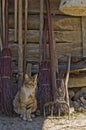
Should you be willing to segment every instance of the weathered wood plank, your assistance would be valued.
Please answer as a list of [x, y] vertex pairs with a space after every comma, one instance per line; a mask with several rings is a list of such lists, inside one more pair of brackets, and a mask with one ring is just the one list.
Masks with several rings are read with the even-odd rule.
[[82, 17], [82, 37], [83, 49], [83, 56], [86, 57], [86, 17]]
[[[66, 53], [71, 53], [73, 55], [77, 56], [81, 55], [82, 50], [81, 45], [80, 43], [56, 43], [56, 49], [55, 47], [56, 51], [56, 55], [60, 56], [61, 55], [68, 54]], [[33, 43], [33, 44], [30, 43], [28, 44], [27, 45], [26, 57], [27, 57], [29, 61], [29, 58], [33, 60], [33, 62], [35, 57], [38, 58], [37, 60], [39, 61], [39, 55], [38, 57], [39, 53], [39, 44], [37, 44]], [[11, 48], [12, 54], [13, 57], [17, 57], [18, 55], [18, 44], [12, 44], [14, 43], [11, 44], [10, 42], [9, 47]], [[46, 55], [47, 53], [47, 58], [49, 58], [49, 48], [47, 43], [47, 50]]]
[[[64, 30], [68, 31], [66, 30], [74, 31], [78, 30], [81, 31], [81, 20], [80, 19], [82, 18], [78, 17], [74, 17], [66, 16], [60, 15], [62, 16], [58, 15], [54, 15], [53, 17], [52, 15], [53, 22], [53, 26], [54, 30]], [[38, 30], [39, 28], [40, 23], [39, 18], [40, 20], [39, 15], [29, 15], [28, 18], [28, 29], [32, 30], [35, 29], [33, 30]], [[9, 15], [9, 28], [13, 29], [14, 27], [14, 16], [13, 15]], [[24, 26], [24, 22], [23, 20], [23, 24]]]
[[79, 42], [75, 43], [57, 43], [56, 46], [56, 52], [58, 56], [66, 54], [71, 53], [71, 55], [78, 56], [82, 56], [82, 50], [81, 43]]
[[69, 80], [69, 84], [68, 87], [71, 88], [77, 87], [75, 88], [80, 87], [86, 87], [86, 76], [84, 77], [75, 77], [77, 78], [73, 77], [75, 78], [70, 78]]
[[[31, 13], [39, 13], [40, 11], [40, 0], [28, 0], [29, 5], [28, 12]], [[51, 6], [51, 12], [55, 14], [57, 14], [61, 12], [58, 10], [59, 2], [61, 0], [50, 0]], [[9, 11], [11, 13], [13, 13], [14, 9], [13, 11], [14, 8], [13, 5], [13, 1], [11, 0], [9, 0], [9, 6], [10, 4]], [[45, 11], [45, 5], [44, 7], [44, 13]], [[23, 1], [24, 3], [24, 0]], [[24, 5], [24, 4], [23, 3], [23, 5]]]
[[[81, 32], [79, 31], [54, 31], [55, 36], [55, 40], [56, 42], [60, 42], [61, 44], [61, 42], [70, 43], [80, 43], [82, 39], [81, 38]], [[39, 42], [39, 30], [28, 30], [27, 33], [27, 41], [30, 42], [34, 43]], [[14, 41], [14, 29], [9, 29], [9, 41]], [[23, 38], [24, 40], [24, 36], [23, 34]]]
[[[39, 61], [39, 56], [38, 58], [39, 52], [39, 45], [37, 44], [28, 44], [26, 48], [27, 48], [26, 53], [27, 59], [29, 57], [33, 58], [34, 61], [34, 57], [37, 57]], [[12, 53], [12, 57], [18, 57], [18, 44], [11, 44], [10, 42], [9, 47], [11, 49]]]
[[[71, 77], [70, 75], [68, 86], [68, 88], [74, 88], [77, 87], [75, 88], [82, 87], [86, 87], [86, 75], [85, 75], [81, 77], [78, 77], [81, 75], [75, 77]], [[39, 72], [39, 68], [37, 63], [36, 65], [32, 66], [32, 73], [38, 73]], [[14, 63], [15, 65], [13, 67], [13, 73], [18, 73], [18, 68], [16, 63]], [[17, 61], [17, 60], [16, 59], [16, 61]]]
[[53, 22], [54, 30], [67, 30], [65, 31], [69, 30], [67, 31], [71, 30], [69, 31], [74, 31], [78, 30], [81, 31], [81, 23], [80, 19], [82, 19], [80, 17], [76, 17], [66, 16], [60, 15], [57, 15], [53, 16]]
[[70, 43], [80, 43], [81, 41], [81, 32], [79, 31], [54, 31], [55, 35], [55, 40], [56, 42], [60, 42], [61, 44], [61, 42]]

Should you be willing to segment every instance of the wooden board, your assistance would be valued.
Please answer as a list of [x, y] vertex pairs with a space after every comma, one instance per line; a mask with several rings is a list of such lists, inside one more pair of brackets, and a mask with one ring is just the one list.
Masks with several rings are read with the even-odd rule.
[[58, 56], [70, 53], [74, 56], [82, 56], [82, 50], [81, 43], [77, 42], [78, 43], [57, 43], [56, 46], [56, 52]]
[[[86, 87], [86, 75], [82, 76], [84, 77], [79, 77], [80, 75], [80, 73], [78, 77], [78, 75], [75, 77], [74, 78], [70, 77], [69, 79], [68, 88], [73, 88]], [[39, 71], [38, 64], [36, 62], [36, 64], [32, 66], [32, 73], [38, 73]], [[18, 73], [17, 62], [17, 58], [14, 64], [15, 64], [13, 67], [13, 73]]]
[[[81, 31], [81, 18], [79, 17], [63, 16], [64, 15], [54, 15], [53, 17], [52, 15], [53, 22], [53, 26], [54, 30], [65, 30], [68, 31], [66, 30], [74, 31], [78, 30]], [[40, 21], [38, 20], [40, 19], [39, 16], [40, 15], [35, 14], [37, 15], [32, 14], [34, 15], [28, 15], [28, 29], [33, 30], [34, 29], [35, 30], [39, 30]], [[14, 28], [14, 16], [13, 15], [9, 15], [9, 28], [12, 29]], [[23, 24], [24, 26], [24, 22], [23, 20]]]
[[82, 17], [82, 38], [83, 50], [83, 57], [86, 57], [86, 17]]
[[80, 87], [86, 87], [86, 76], [84, 77], [79, 77], [81, 78], [75, 77], [77, 78], [73, 77], [75, 78], [70, 78], [69, 80], [69, 84], [68, 87], [71, 88], [77, 87], [75, 88]]
[[[81, 43], [81, 39], [82, 41], [81, 36], [81, 32], [79, 31], [54, 31], [55, 39], [56, 42], [61, 43], [61, 42], [68, 43]], [[27, 41], [33, 43], [39, 42], [39, 30], [28, 30], [27, 33]], [[9, 29], [9, 40], [10, 42], [14, 41], [14, 29]], [[24, 36], [23, 34], [23, 38], [24, 40]]]
[[[31, 14], [34, 14], [32, 13], [36, 14], [40, 12], [40, 0], [28, 0], [29, 4], [28, 12]], [[57, 14], [61, 12], [58, 10], [59, 4], [59, 2], [61, 0], [50, 0], [51, 6], [51, 11], [53, 14]], [[10, 4], [9, 12], [12, 13], [13, 13], [13, 4], [12, 0], [9, 0], [9, 6]], [[45, 11], [45, 6], [44, 8], [44, 13]], [[24, 0], [23, 1], [24, 3]]]
[[[72, 53], [72, 55], [78, 56], [82, 54], [81, 52], [82, 52], [81, 44], [80, 43], [76, 44], [78, 43], [56, 43], [56, 49], [55, 47], [56, 51], [56, 55], [59, 56], [63, 54]], [[26, 57], [30, 58], [29, 57], [31, 58], [27, 60], [31, 60], [30, 59], [34, 60], [34, 57], [37, 55], [39, 55], [39, 44], [37, 44], [33, 43], [32, 45], [32, 43], [28, 43], [27, 46]], [[18, 44], [16, 44], [10, 43], [9, 46], [11, 48], [12, 54], [13, 57], [17, 57], [18, 55]], [[47, 53], [47, 58], [49, 58], [49, 52], [48, 48], [49, 48], [47, 43], [47, 50], [46, 55]], [[39, 61], [39, 56], [37, 56], [37, 60]]]

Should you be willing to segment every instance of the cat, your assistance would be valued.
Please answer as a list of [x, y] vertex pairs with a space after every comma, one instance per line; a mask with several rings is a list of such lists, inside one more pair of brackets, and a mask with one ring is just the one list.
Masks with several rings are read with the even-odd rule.
[[37, 86], [37, 74], [33, 75], [35, 76], [30, 76], [26, 74], [25, 73], [24, 81], [22, 86], [18, 91], [13, 101], [13, 103], [14, 111], [19, 114], [21, 115], [19, 116], [23, 118], [23, 120], [25, 120], [32, 121], [31, 114], [32, 113], [36, 111], [37, 107], [37, 101], [35, 95], [35, 90]]

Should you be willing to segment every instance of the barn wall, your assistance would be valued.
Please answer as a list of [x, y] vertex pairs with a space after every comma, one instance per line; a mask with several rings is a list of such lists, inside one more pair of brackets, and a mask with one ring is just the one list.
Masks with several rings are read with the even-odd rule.
[[[51, 4], [51, 9], [53, 24], [54, 34], [56, 45], [55, 43], [56, 52], [56, 56], [59, 57], [62, 55], [70, 53], [73, 55], [71, 56], [83, 56], [83, 48], [84, 42], [83, 38], [82, 27], [84, 28], [84, 26], [82, 26], [82, 19], [83, 21], [85, 20], [81, 17], [78, 17], [68, 16], [61, 13], [58, 8], [59, 6], [59, 0], [50, 0]], [[29, 1], [28, 14], [28, 31], [27, 38], [28, 40], [26, 54], [26, 58], [28, 62], [39, 62], [39, 39], [40, 37], [39, 32], [39, 28], [40, 22], [39, 24], [40, 15], [39, 17], [40, 9], [40, 0], [27, 0]], [[13, 1], [11, 0], [9, 0], [9, 47], [10, 47], [12, 51], [13, 64], [13, 68], [16, 72], [17, 70], [18, 52], [18, 41], [16, 44], [14, 41], [14, 8]], [[48, 39], [47, 42], [47, 58], [49, 58], [48, 49]], [[34, 65], [36, 66], [33, 66], [33, 72], [35, 67], [38, 72], [38, 66]], [[44, 7], [44, 13], [46, 14], [45, 4]], [[24, 28], [24, 20], [23, 22], [23, 30]], [[78, 80], [75, 81], [78, 83]], [[70, 83], [72, 81], [71, 79]], [[85, 34], [84, 35], [85, 37]], [[24, 40], [24, 37], [23, 38]]]
[[[53, 25], [55, 38], [56, 46], [56, 53], [58, 56], [64, 54], [68, 53], [72, 53], [72, 55], [76, 55], [81, 56], [82, 54], [82, 43], [81, 26], [81, 18], [79, 17], [75, 17], [67, 16], [60, 13], [58, 9], [59, 1], [60, 0], [51, 0], [51, 9], [53, 21]], [[38, 0], [33, 0], [35, 1], [29, 0], [28, 15], [28, 33], [27, 37], [28, 41], [27, 48], [27, 59], [31, 61], [39, 61], [39, 23], [39, 13], [40, 5], [39, 7], [40, 1]], [[15, 44], [14, 41], [14, 18], [13, 14], [14, 14], [13, 6], [13, 2], [10, 0], [9, 15], [9, 47], [12, 49], [13, 57], [17, 57], [18, 44]], [[44, 12], [46, 12], [45, 10], [45, 6], [44, 8]], [[23, 24], [24, 26], [24, 22], [23, 20]], [[24, 37], [23, 38], [24, 40]]]

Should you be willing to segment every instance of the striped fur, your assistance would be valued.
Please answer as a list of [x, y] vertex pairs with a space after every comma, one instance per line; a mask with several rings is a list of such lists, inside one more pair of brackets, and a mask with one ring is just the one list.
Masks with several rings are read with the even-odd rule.
[[32, 113], [36, 111], [37, 107], [37, 103], [35, 95], [35, 90], [37, 86], [37, 74], [33, 76], [29, 76], [26, 74], [25, 73], [25, 77], [23, 85], [17, 93], [13, 101], [14, 111], [19, 114], [20, 114], [20, 115], [23, 119], [24, 120], [32, 121], [31, 114]]

